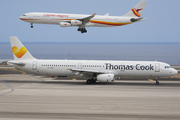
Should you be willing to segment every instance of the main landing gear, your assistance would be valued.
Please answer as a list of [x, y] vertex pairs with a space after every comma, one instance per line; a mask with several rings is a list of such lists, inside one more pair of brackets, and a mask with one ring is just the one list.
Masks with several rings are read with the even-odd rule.
[[33, 28], [33, 23], [31, 23], [31, 28]]
[[156, 85], [159, 85], [158, 77], [156, 77]]
[[88, 84], [96, 83], [96, 79], [95, 81], [92, 77], [92, 79], [89, 79], [85, 82]]
[[81, 31], [81, 33], [86, 33], [88, 31], [84, 28], [78, 28], [77, 31]]

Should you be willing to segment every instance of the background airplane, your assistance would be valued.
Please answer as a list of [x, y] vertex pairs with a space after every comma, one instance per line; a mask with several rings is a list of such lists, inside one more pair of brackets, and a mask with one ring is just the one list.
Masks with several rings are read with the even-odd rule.
[[152, 77], [156, 78], [156, 82], [157, 86], [159, 84], [158, 79], [160, 77], [165, 77], [172, 76], [177, 74], [177, 71], [168, 64], [163, 62], [151, 61], [111, 61], [105, 60], [107, 61], [93, 60], [41, 60], [34, 58], [18, 39], [17, 37], [10, 37], [10, 39], [14, 60], [6, 62], [8, 63], [8, 64], [24, 70], [30, 71], [36, 74], [50, 75], [57, 76], [84, 76], [89, 78], [91, 78], [87, 80], [87, 84], [95, 83], [97, 81], [109, 82], [113, 82], [116, 76], [117, 77], [131, 76], [134, 77]]
[[52, 24], [59, 25], [62, 27], [68, 27], [75, 26], [80, 27], [76, 30], [81, 31], [81, 33], [85, 33], [88, 31], [84, 28], [87, 27], [110, 27], [126, 25], [136, 22], [145, 20], [143, 19], [145, 18], [140, 18], [141, 15], [144, 8], [146, 4], [146, 1], [141, 1], [132, 9], [126, 14], [123, 16], [107, 16], [110, 14], [108, 13], [105, 15], [96, 15], [96, 13], [92, 14], [92, 15], [74, 14], [56, 13], [35, 12], [25, 13], [24, 15], [20, 16], [20, 19], [26, 22], [32, 23], [31, 24], [31, 28], [33, 28], [33, 23], [40, 24]]

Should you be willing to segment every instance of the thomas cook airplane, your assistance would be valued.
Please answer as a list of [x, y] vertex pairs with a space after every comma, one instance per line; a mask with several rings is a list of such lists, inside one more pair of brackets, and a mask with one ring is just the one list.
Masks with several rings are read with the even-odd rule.
[[158, 79], [160, 77], [165, 77], [172, 76], [177, 74], [177, 71], [168, 64], [166, 63], [154, 61], [114, 61], [86, 60], [41, 60], [34, 58], [18, 39], [17, 37], [10, 37], [10, 39], [14, 60], [6, 62], [9, 63], [7, 64], [13, 65], [17, 68], [23, 69], [37, 74], [41, 74], [57, 76], [84, 76], [89, 78], [91, 78], [87, 80], [87, 84], [95, 83], [97, 81], [110, 82], [114, 82], [114, 78], [117, 77], [128, 76], [132, 76], [137, 77], [135, 76], [148, 77], [152, 77], [156, 78], [156, 82], [157, 86], [159, 84]]
[[96, 15], [96, 13], [92, 14], [93, 15], [75, 14], [56, 13], [34, 12], [26, 13], [24, 15], [20, 16], [20, 19], [26, 22], [27, 22], [31, 23], [31, 28], [33, 28], [33, 23], [40, 24], [52, 24], [59, 25], [62, 27], [68, 27], [75, 26], [80, 27], [76, 30], [81, 31], [81, 33], [85, 33], [88, 31], [84, 28], [87, 27], [110, 27], [126, 25], [131, 24], [135, 22], [142, 21], [145, 19], [140, 17], [144, 8], [146, 4], [146, 1], [142, 1], [139, 3], [132, 9], [126, 14], [123, 16], [107, 16], [110, 14], [108, 13], [105, 15]]

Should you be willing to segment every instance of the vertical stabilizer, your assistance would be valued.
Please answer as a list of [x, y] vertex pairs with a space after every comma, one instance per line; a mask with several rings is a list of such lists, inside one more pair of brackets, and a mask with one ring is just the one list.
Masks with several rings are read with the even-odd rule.
[[126, 17], [140, 17], [147, 2], [148, 1], [142, 1], [140, 2], [133, 8], [125, 15], [123, 16]]
[[25, 60], [31, 59], [35, 59], [24, 46], [19, 40], [17, 37], [11, 36], [13, 37], [10, 37], [11, 46], [13, 54], [15, 60], [24, 60], [27, 59]]

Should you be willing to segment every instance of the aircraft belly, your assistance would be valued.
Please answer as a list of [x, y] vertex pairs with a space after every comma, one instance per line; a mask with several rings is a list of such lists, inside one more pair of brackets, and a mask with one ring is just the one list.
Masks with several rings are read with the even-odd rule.
[[44, 71], [44, 73], [47, 73], [51, 75], [60, 76], [70, 76], [75, 74], [70, 70], [65, 69], [67, 68], [59, 68], [53, 67], [49, 68], [51, 67], [47, 68], [48, 70], [47, 71], [49, 72]]
[[134, 71], [121, 71], [120, 69], [118, 76], [130, 77], [128, 76], [133, 77], [142, 77], [147, 76], [145, 77], [152, 76], [156, 76], [156, 73], [153, 71], [136, 71], [138, 70]]
[[61, 20], [48, 19], [30, 19], [28, 20], [23, 20], [26, 22], [40, 24], [55, 24], [59, 25], [60, 21]]

